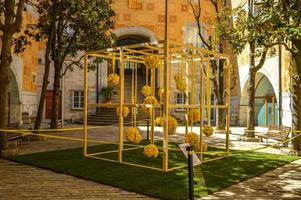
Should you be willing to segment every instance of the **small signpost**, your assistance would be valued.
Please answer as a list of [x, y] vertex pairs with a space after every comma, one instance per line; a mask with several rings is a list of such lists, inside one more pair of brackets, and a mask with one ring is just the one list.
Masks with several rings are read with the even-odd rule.
[[193, 167], [201, 164], [201, 162], [194, 151], [192, 151], [192, 148], [189, 143], [182, 143], [184, 144], [180, 144], [179, 146], [181, 150], [185, 156], [187, 159], [188, 157], [188, 169], [189, 193], [189, 200], [193, 200], [194, 198], [194, 188], [193, 171]]

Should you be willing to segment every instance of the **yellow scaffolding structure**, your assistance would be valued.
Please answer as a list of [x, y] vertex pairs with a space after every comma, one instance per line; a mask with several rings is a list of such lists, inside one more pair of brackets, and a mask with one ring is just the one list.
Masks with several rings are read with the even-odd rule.
[[[171, 108], [183, 108], [187, 110], [192, 109], [199, 109], [200, 113], [200, 121], [199, 125], [200, 131], [200, 144], [203, 145], [203, 129], [204, 114], [205, 109], [209, 126], [210, 124], [211, 108], [225, 109], [227, 114], [226, 119], [226, 130], [225, 155], [229, 155], [230, 101], [230, 92], [231, 70], [229, 58], [227, 55], [186, 44], [168, 43], [167, 52], [167, 64], [164, 70], [162, 64], [164, 61], [164, 42], [153, 42], [151, 43], [144, 43], [105, 49], [101, 50], [86, 52], [84, 66], [84, 108], [83, 141], [84, 139], [83, 152], [84, 156], [108, 161], [121, 163], [133, 166], [140, 167], [167, 172], [181, 168], [186, 166], [180, 166], [169, 168], [169, 159], [168, 152], [173, 149], [168, 148], [169, 137], [168, 132], [168, 118]], [[157, 81], [163, 89], [164, 87], [164, 95], [163, 102], [161, 99], [159, 105], [146, 105], [150, 108], [151, 130], [151, 143], [154, 143], [154, 132], [155, 108], [160, 108], [160, 116], [163, 112], [164, 123], [163, 136], [163, 147], [158, 149], [163, 149], [163, 161], [162, 168], [155, 167], [126, 162], [123, 159], [123, 152], [138, 148], [124, 149], [124, 123], [123, 110], [124, 106], [128, 106], [135, 110], [139, 107], [146, 106], [141, 103], [137, 102], [137, 64], [145, 64], [146, 59], [150, 56], [156, 56], [160, 61], [158, 65], [158, 70], [152, 69], [147, 69], [150, 74], [150, 85], [152, 89], [151, 93], [155, 97], [155, 86]], [[120, 79], [119, 88], [119, 103], [112, 103], [109, 107], [119, 107], [119, 135], [118, 150], [108, 152], [118, 152], [118, 160], [98, 157], [96, 155], [106, 154], [104, 152], [89, 154], [88, 151], [88, 109], [92, 107], [108, 107], [105, 103], [95, 104], [88, 104], [88, 68], [89, 62], [92, 57], [112, 60], [113, 64], [113, 72], [117, 70], [115, 64], [115, 60], [120, 61], [119, 72]], [[211, 105], [211, 84], [210, 75], [211, 70], [210, 61], [215, 61], [224, 60], [226, 75], [226, 101], [225, 105]], [[189, 83], [185, 92], [186, 96], [186, 100], [185, 104], [174, 104], [170, 103], [171, 77], [172, 70], [179, 63], [185, 63], [186, 83], [190, 82], [186, 79], [190, 71], [191, 83], [190, 91], [191, 93], [190, 104], [188, 103]], [[125, 62], [133, 63], [132, 77], [135, 78], [131, 81], [134, 83], [131, 103], [124, 103], [124, 82]], [[195, 103], [195, 94], [199, 92], [199, 103]], [[204, 152], [199, 152], [200, 158], [202, 162], [207, 162], [211, 160], [202, 161]], [[195, 90], [196, 80], [199, 80], [199, 91]], [[134, 121], [132, 124], [136, 125], [136, 117], [137, 111], [132, 118]], [[155, 75], [156, 71], [159, 74], [157, 79]], [[186, 121], [187, 119], [187, 113], [186, 111]]]

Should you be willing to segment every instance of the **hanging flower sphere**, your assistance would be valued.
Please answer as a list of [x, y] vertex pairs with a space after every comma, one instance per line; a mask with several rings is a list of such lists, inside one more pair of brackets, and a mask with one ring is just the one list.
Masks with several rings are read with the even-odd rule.
[[164, 125], [164, 121], [162, 117], [157, 117], [155, 120], [155, 126], [163, 127], [162, 126]]
[[171, 135], [172, 135], [176, 133], [177, 125], [177, 120], [171, 116], [169, 116], [168, 119], [168, 134]]
[[[123, 117], [127, 117], [129, 113], [129, 108], [127, 107], [123, 107]], [[119, 116], [120, 109], [118, 108], [120, 107], [117, 107], [116, 112], [117, 116]]]
[[159, 64], [160, 60], [158, 56], [148, 56], [145, 60], [145, 65], [149, 68], [151, 69], [156, 68]]
[[186, 91], [188, 87], [184, 76], [183, 73], [178, 73], [174, 75], [174, 79], [176, 83], [176, 89], [180, 91], [184, 92]]
[[142, 96], [148, 97], [146, 96], [151, 96], [152, 90], [151, 92], [151, 87], [147, 85], [144, 85], [141, 90], [141, 93], [144, 95]]
[[144, 100], [143, 105], [144, 103], [144, 109], [143, 107], [144, 112], [149, 113], [151, 112], [151, 108], [149, 108], [147, 107], [148, 103], [150, 105], [157, 105], [159, 104], [156, 98], [157, 97], [151, 96], [147, 96]]
[[164, 101], [164, 89], [162, 88], [160, 88], [158, 92], [158, 95], [161, 101]]
[[202, 143], [198, 142], [195, 146], [195, 151], [198, 152], [206, 152], [208, 149], [208, 145], [207, 144], [203, 142], [202, 145], [203, 143], [202, 147], [203, 147], [201, 150], [201, 145], [200, 144]]
[[199, 138], [197, 134], [193, 132], [190, 132], [186, 134], [185, 137], [185, 142], [189, 143], [191, 146], [196, 146], [194, 145], [198, 144], [199, 140]]
[[141, 142], [142, 138], [142, 137], [138, 129], [136, 128], [128, 128], [126, 131], [126, 136], [127, 140], [133, 143], [137, 144]]
[[109, 75], [108, 78], [108, 84], [114, 86], [118, 85], [120, 80], [120, 78], [118, 74], [115, 74], [113, 73]]
[[200, 121], [200, 112], [196, 109], [192, 109], [194, 110], [190, 110], [188, 113], [188, 121], [190, 122], [194, 121], [192, 122], [196, 122]]
[[212, 136], [213, 134], [213, 128], [209, 125], [205, 125], [203, 128], [203, 133], [207, 136]]
[[153, 158], [151, 157], [156, 158], [159, 154], [159, 150], [157, 146], [153, 144], [151, 144], [147, 145], [144, 149], [144, 155], [145, 155], [150, 158]]

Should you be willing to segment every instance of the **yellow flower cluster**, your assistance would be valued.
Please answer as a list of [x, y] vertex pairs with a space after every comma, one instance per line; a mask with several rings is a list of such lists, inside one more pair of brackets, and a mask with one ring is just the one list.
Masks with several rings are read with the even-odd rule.
[[155, 126], [163, 127], [162, 126], [164, 125], [164, 121], [162, 117], [157, 117], [155, 120]]
[[158, 94], [161, 101], [165, 100], [164, 99], [164, 89], [163, 88], [159, 88]]
[[155, 159], [159, 154], [159, 150], [157, 146], [153, 144], [151, 144], [147, 145], [144, 149], [144, 155], [145, 155], [150, 158], [154, 157]]
[[131, 142], [136, 144], [140, 143], [140, 142], [142, 139], [142, 137], [138, 129], [136, 128], [128, 128], [126, 131], [126, 136], [127, 140]]
[[120, 80], [120, 78], [118, 74], [115, 74], [113, 73], [109, 75], [108, 78], [108, 84], [114, 86], [118, 85]]
[[144, 109], [143, 107], [144, 112], [149, 113], [151, 112], [151, 108], [147, 108], [146, 104], [147, 105], [148, 104], [153, 105], [157, 105], [159, 104], [156, 98], [157, 97], [151, 96], [147, 96], [144, 100], [143, 105], [144, 103]]
[[142, 96], [148, 97], [146, 96], [151, 96], [151, 91], [152, 93], [151, 88], [151, 87], [147, 85], [144, 85], [141, 90], [141, 93], [144, 95]]
[[[127, 117], [129, 113], [129, 108], [127, 107], [123, 107], [123, 117]], [[119, 109], [120, 110], [118, 106], [116, 112], [117, 116], [119, 116], [119, 111], [120, 113]]]
[[199, 144], [199, 138], [197, 134], [193, 132], [190, 132], [186, 134], [185, 137], [185, 142], [189, 143], [192, 147], [193, 146], [197, 144], [198, 142]]
[[160, 61], [159, 57], [157, 56], [148, 56], [145, 60], [145, 64], [148, 68], [152, 69], [157, 67]]
[[203, 147], [201, 150], [201, 145], [200, 144], [202, 143], [198, 142], [195, 146], [195, 151], [198, 152], [206, 152], [208, 149], [208, 145], [207, 144], [203, 142], [202, 147]]
[[187, 89], [187, 84], [183, 74], [181, 73], [176, 73], [178, 74], [174, 75], [174, 77], [176, 84], [176, 89], [180, 91], [185, 92]]
[[213, 128], [209, 125], [205, 125], [203, 128], [203, 133], [207, 136], [212, 136], [213, 134]]
[[168, 134], [171, 135], [175, 134], [177, 127], [177, 120], [171, 116], [169, 116], [168, 119]]
[[200, 121], [200, 112], [196, 109], [192, 109], [194, 110], [190, 110], [188, 113], [188, 121], [190, 122], [194, 121], [192, 122], [196, 122]]

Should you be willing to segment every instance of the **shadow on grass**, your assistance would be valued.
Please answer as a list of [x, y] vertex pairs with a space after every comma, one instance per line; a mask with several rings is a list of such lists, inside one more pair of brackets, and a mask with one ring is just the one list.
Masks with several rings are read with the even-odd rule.
[[[54, 170], [53, 171], [91, 180], [101, 183], [114, 186], [146, 195], [156, 197], [163, 199], [188, 199], [187, 172], [186, 168], [167, 173], [115, 163], [89, 158], [82, 158], [82, 148], [62, 150], [17, 156], [9, 158], [11, 160], [40, 167], [46, 169]], [[232, 156], [219, 160], [209, 162], [195, 168], [195, 191], [197, 196], [203, 196], [215, 192], [231, 185], [261, 174], [297, 159], [296, 157], [278, 155], [245, 151], [232, 151]], [[154, 159], [147, 158], [142, 153], [144, 149], [137, 149], [132, 151], [126, 151], [124, 157], [129, 162], [160, 167], [162, 166], [162, 155]], [[186, 163], [186, 159], [181, 152], [172, 152], [170, 155], [170, 167], [181, 165]], [[95, 152], [111, 150], [117, 147], [113, 145], [100, 145], [89, 148], [89, 152]], [[116, 159], [116, 152], [109, 154], [105, 154], [105, 158], [111, 158]], [[220, 149], [210, 148], [209, 151], [221, 151]], [[173, 148], [177, 144], [172, 144]]]

